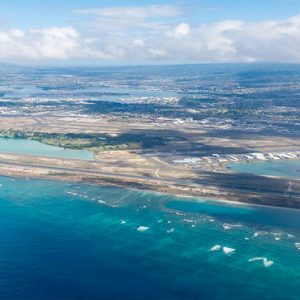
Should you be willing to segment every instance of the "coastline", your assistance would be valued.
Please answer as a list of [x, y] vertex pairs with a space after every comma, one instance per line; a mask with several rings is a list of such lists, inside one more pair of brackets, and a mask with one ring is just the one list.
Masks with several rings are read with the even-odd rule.
[[143, 185], [131, 182], [111, 180], [108, 178], [82, 177], [74, 176], [70, 175], [66, 176], [60, 176], [48, 174], [31, 174], [31, 175], [23, 173], [14, 174], [4, 173], [0, 171], [0, 176], [12, 178], [19, 178], [35, 180], [43, 180], [74, 183], [108, 187], [115, 187], [123, 189], [135, 190], [141, 192], [159, 193], [165, 195], [171, 195], [182, 199], [193, 200], [213, 201], [230, 205], [246, 206], [253, 207], [262, 207], [275, 209], [300, 210], [300, 202], [292, 202], [288, 199], [282, 199], [282, 202], [276, 205], [265, 199], [261, 202], [258, 203], [256, 194], [237, 194], [231, 193], [231, 194], [217, 190], [212, 190], [206, 189], [206, 192], [201, 193], [187, 190], [186, 187], [175, 186], [171, 188], [168, 186], [154, 184], [150, 185]]
[[16, 177], [74, 182], [104, 186], [112, 186], [143, 191], [157, 192], [189, 198], [201, 198], [212, 199], [221, 202], [244, 205], [254, 205], [285, 208], [300, 209], [300, 180], [287, 178], [280, 178], [269, 176], [258, 176], [249, 174], [216, 172], [178, 167], [163, 161], [156, 157], [149, 157], [144, 154], [125, 151], [115, 151], [107, 153], [103, 152], [99, 159], [90, 161], [70, 158], [49, 157], [37, 155], [27, 155], [12, 153], [0, 153], [0, 175]]

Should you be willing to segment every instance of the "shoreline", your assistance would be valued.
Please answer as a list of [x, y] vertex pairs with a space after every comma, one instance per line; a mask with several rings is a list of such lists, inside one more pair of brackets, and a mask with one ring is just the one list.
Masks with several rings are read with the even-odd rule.
[[300, 180], [267, 176], [257, 176], [240, 173], [235, 174], [229, 173], [185, 169], [173, 166], [156, 157], [150, 157], [132, 152], [120, 151], [121, 152], [103, 153], [102, 159], [91, 161], [85, 160], [14, 154], [0, 153], [0, 175], [6, 176], [82, 183], [103, 186], [114, 186], [127, 189], [155, 192], [178, 196], [184, 198], [203, 198], [221, 202], [242, 205], [253, 205], [284, 208], [300, 209]]
[[[0, 174], [0, 177], [4, 177], [14, 179], [19, 178], [17, 179], [37, 180], [55, 182], [77, 183], [77, 184], [94, 186], [105, 187], [113, 187], [126, 190], [130, 190], [138, 192], [145, 192], [149, 193], [169, 196], [173, 196], [177, 198], [194, 200], [202, 200], [199, 202], [214, 202], [219, 203], [232, 204], [236, 206], [242, 206], [247, 207], [245, 206], [262, 207], [276, 209], [282, 209], [295, 210], [294, 208], [282, 207], [264, 205], [254, 204], [244, 202], [234, 201], [226, 199], [220, 199], [208, 198], [204, 196], [195, 196], [191, 195], [167, 192], [161, 192], [156, 190], [146, 189], [142, 190], [142, 189], [133, 188], [116, 185], [108, 184], [98, 184], [90, 182], [85, 182], [73, 180], [56, 179], [52, 178], [32, 177], [27, 176], [27, 177], [20, 175], [21, 176], [15, 175], [16, 176], [8, 175], [4, 175]], [[192, 202], [198, 202], [194, 201]]]
[[14, 179], [18, 178], [23, 179], [38, 180], [42, 180], [54, 182], [61, 182], [72, 183], [95, 186], [104, 187], [113, 187], [135, 191], [140, 192], [156, 193], [157, 194], [169, 196], [174, 196], [184, 201], [184, 199], [189, 200], [194, 200], [189, 202], [197, 202], [196, 200], [200, 200], [204, 202], [214, 202], [218, 203], [223, 204], [253, 208], [259, 207], [263, 208], [285, 210], [299, 210], [300, 206], [298, 207], [292, 207], [281, 205], [277, 205], [258, 203], [253, 202], [250, 197], [247, 201], [230, 200], [230, 195], [227, 197], [221, 194], [205, 194], [205, 193], [197, 195], [193, 193], [189, 194], [185, 191], [166, 190], [162, 190], [158, 188], [141, 188], [130, 186], [131, 185], [126, 186], [112, 182], [108, 182], [104, 180], [100, 182], [96, 182], [90, 178], [86, 178], [62, 177], [47, 175], [39, 175], [39, 176], [31, 174], [31, 176], [27, 174], [4, 174], [0, 173], [0, 176]]

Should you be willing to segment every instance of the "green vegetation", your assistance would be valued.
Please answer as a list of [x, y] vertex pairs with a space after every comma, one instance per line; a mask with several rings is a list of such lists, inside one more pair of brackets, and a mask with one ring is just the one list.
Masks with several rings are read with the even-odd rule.
[[0, 130], [0, 137], [9, 138], [28, 139], [38, 141], [50, 145], [61, 147], [68, 149], [83, 150], [88, 150], [97, 154], [102, 151], [112, 150], [130, 150], [150, 148], [158, 145], [162, 145], [166, 142], [163, 137], [131, 133], [114, 136], [104, 134], [70, 133], [47, 133], [38, 131], [28, 132], [10, 129], [8, 130]]
[[49, 175], [54, 176], [66, 176], [64, 177], [68, 176], [72, 176], [75, 175], [67, 172], [49, 172]]

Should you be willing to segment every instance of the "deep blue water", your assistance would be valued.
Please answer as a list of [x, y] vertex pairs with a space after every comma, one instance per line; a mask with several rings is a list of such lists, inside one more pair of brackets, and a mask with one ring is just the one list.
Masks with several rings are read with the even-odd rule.
[[[300, 211], [284, 210], [259, 207], [237, 206], [200, 199], [189, 200], [177, 198], [173, 196], [104, 187], [35, 180], [29, 180], [0, 177], [0, 299], [299, 299], [300, 289], [300, 252], [294, 244], [300, 242]], [[263, 260], [248, 261], [256, 257], [266, 257], [267, 266], [263, 265]], [[210, 251], [216, 244], [225, 247], [217, 251]], [[230, 254], [224, 254], [228, 248], [236, 249]]]

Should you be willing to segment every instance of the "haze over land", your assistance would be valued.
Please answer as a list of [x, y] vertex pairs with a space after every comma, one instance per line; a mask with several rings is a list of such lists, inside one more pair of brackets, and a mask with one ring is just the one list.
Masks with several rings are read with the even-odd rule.
[[9, 300], [116, 299], [171, 300], [278, 299], [296, 300], [300, 294], [300, 64], [300, 2], [292, 0], [255, 0], [251, 1], [213, 0], [159, 1], [147, 0], [73, 1], [49, 0], [0, 0], [0, 11], [0, 299]]
[[[234, 174], [230, 168], [230, 163], [268, 161], [276, 165], [277, 160], [299, 160], [299, 67], [290, 65], [242, 65], [192, 65], [170, 66], [52, 68], [7, 66], [2, 68], [1, 111], [0, 137], [24, 139], [20, 141], [2, 139], [2, 151], [11, 153], [2, 155], [0, 170], [3, 174], [89, 182], [147, 189], [186, 195], [205, 196], [227, 200], [281, 206], [300, 207], [299, 194], [298, 169], [296, 164], [291, 172], [283, 166], [279, 178]], [[32, 142], [39, 142], [60, 148], [48, 149]], [[69, 159], [91, 157], [94, 153], [94, 161], [74, 160]], [[73, 150], [90, 151], [89, 156], [85, 153], [71, 154]], [[275, 175], [271, 168], [259, 175]], [[63, 153], [61, 147], [71, 150]], [[31, 145], [34, 150], [26, 150]], [[53, 160], [52, 151], [57, 158]]]

